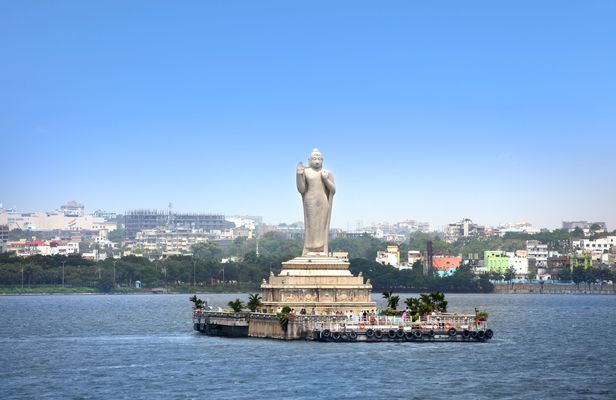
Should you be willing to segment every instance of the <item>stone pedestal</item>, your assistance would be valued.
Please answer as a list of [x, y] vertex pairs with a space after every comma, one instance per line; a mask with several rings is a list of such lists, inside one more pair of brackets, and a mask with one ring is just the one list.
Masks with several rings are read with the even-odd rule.
[[337, 311], [358, 313], [363, 311], [376, 309], [375, 303], [371, 301], [372, 284], [364, 283], [363, 276], [354, 277], [349, 270], [349, 263], [338, 258], [323, 256], [302, 256], [283, 263], [283, 268], [279, 275], [271, 275], [268, 282], [261, 283], [262, 303], [269, 310], [277, 311], [284, 306], [289, 306], [298, 314], [303, 307], [309, 315], [313, 309], [319, 314], [330, 314]]

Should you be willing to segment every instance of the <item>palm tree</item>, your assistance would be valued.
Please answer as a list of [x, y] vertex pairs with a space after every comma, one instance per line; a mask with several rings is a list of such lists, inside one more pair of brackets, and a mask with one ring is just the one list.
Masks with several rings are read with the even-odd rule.
[[204, 305], [204, 301], [196, 297], [198, 296], [194, 295], [188, 299], [194, 303], [194, 307], [197, 308], [202, 308]]
[[416, 317], [423, 315], [429, 314], [435, 311], [440, 312], [446, 312], [448, 303], [445, 299], [444, 292], [425, 293], [420, 294], [420, 298], [407, 298], [405, 301], [410, 313]]
[[250, 310], [251, 312], [255, 312], [256, 310], [262, 306], [261, 297], [259, 294], [250, 294], [248, 299], [247, 306]]
[[431, 302], [434, 310], [440, 312], [447, 312], [447, 306], [448, 302], [445, 300], [445, 296], [443, 292], [436, 291], [438, 292], [434, 292], [430, 293]]
[[233, 301], [229, 301], [228, 304], [228, 306], [232, 308], [234, 312], [241, 312], [244, 307], [244, 304], [239, 300], [241, 299], [237, 298]]
[[396, 310], [400, 299], [401, 298], [397, 295], [391, 295], [388, 300], [388, 308], [393, 309], [391, 310]]

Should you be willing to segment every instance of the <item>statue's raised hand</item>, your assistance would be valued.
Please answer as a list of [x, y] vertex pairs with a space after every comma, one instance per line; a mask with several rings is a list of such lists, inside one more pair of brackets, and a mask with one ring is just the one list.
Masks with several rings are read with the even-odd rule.
[[322, 178], [326, 179], [329, 178], [329, 172], [325, 170], [322, 170], [321, 173]]
[[297, 166], [297, 174], [303, 174], [305, 168], [301, 162], [299, 162]]

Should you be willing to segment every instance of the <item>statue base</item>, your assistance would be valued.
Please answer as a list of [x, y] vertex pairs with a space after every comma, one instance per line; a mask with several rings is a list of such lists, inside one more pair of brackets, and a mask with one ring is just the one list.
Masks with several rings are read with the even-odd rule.
[[276, 312], [286, 306], [292, 308], [297, 313], [304, 309], [307, 313], [328, 314], [339, 312], [349, 312], [358, 313], [376, 309], [376, 304], [371, 301], [372, 284], [365, 283], [362, 276], [353, 276], [349, 270], [349, 263], [339, 258], [308, 254], [282, 263], [283, 268], [278, 276], [270, 275], [268, 282], [263, 282], [261, 286], [263, 306], [272, 312]]

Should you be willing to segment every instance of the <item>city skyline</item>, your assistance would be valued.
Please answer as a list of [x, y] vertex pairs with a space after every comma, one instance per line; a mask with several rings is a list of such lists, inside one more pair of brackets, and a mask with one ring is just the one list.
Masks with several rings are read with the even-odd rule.
[[301, 221], [303, 216], [300, 196], [295, 189], [295, 166], [317, 146], [324, 154], [324, 167], [333, 172], [338, 190], [334, 199], [332, 227], [348, 228], [380, 221], [397, 222], [409, 219], [428, 222], [436, 229], [465, 217], [485, 226], [527, 220], [537, 227], [558, 228], [563, 220], [605, 221], [610, 229], [616, 227], [615, 188], [611, 158], [616, 144], [616, 98], [615, 5], [605, 2], [549, 3], [519, 2], [509, 5], [482, 2], [461, 5], [452, 2], [442, 7], [396, 2], [380, 7], [355, 2], [295, 4], [281, 2], [222, 4], [187, 3], [182, 7], [145, 3], [19, 3], [4, 5], [0, 18], [0, 42], [5, 50], [0, 76], [0, 138], [7, 168], [0, 186], [0, 203], [26, 211], [49, 211], [72, 199], [85, 204], [89, 213], [97, 209], [121, 213], [132, 208], [165, 209], [170, 201], [177, 212], [214, 212], [226, 215], [260, 215], [270, 223]]

